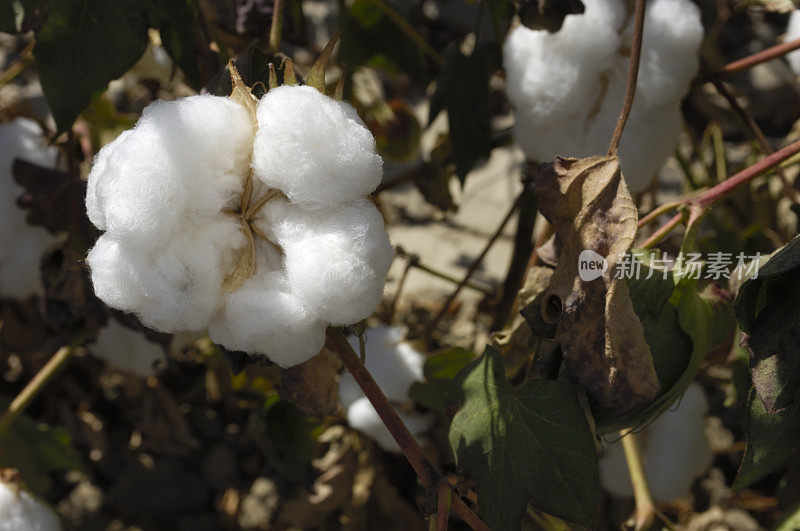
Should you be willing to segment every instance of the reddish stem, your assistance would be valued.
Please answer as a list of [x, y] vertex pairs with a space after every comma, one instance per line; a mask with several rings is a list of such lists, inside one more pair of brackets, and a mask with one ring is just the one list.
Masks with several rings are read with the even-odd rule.
[[[419, 445], [350, 345], [341, 329], [331, 327], [327, 331], [327, 346], [336, 353], [370, 402], [406, 457], [425, 488], [430, 490], [439, 489], [441, 485], [449, 486], [441, 474], [429, 460]], [[456, 495], [451, 495], [450, 506], [467, 524], [477, 531], [490, 531], [487, 525]]]
[[636, 0], [635, 6], [634, 23], [634, 30], [630, 55], [630, 59], [624, 103], [611, 139], [608, 155], [612, 155], [616, 154], [623, 130], [631, 110], [633, 104], [639, 68], [644, 24], [645, 6], [645, 0]]
[[776, 45], [726, 65], [709, 76], [710, 79], [719, 78], [750, 68], [756, 65], [782, 56], [792, 51], [800, 48], [800, 39], [796, 39], [782, 44]]

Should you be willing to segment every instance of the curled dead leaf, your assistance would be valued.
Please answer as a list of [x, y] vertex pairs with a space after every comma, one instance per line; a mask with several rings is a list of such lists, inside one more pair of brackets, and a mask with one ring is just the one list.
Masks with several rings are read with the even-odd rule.
[[[544, 328], [554, 327], [556, 341], [560, 343], [567, 372], [600, 405], [620, 413], [629, 411], [652, 400], [658, 392], [659, 384], [648, 345], [645, 340], [642, 326], [634, 310], [624, 279], [617, 279], [617, 266], [632, 244], [637, 229], [637, 212], [620, 170], [617, 156], [580, 159], [557, 158], [554, 163], [542, 165], [534, 185], [540, 200], [541, 212], [553, 226], [557, 241], [558, 263], [549, 285], [523, 313], [536, 331], [536, 321]], [[605, 260], [606, 268], [593, 279], [583, 280], [579, 274], [579, 256], [588, 249]]]

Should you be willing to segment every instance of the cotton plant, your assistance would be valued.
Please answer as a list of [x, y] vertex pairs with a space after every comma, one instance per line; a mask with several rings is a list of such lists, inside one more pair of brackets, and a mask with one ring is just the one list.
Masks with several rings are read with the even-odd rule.
[[55, 512], [46, 505], [36, 499], [21, 486], [18, 481], [0, 478], [0, 531], [61, 531], [63, 528], [59, 519]]
[[258, 101], [231, 68], [235, 86], [231, 97], [200, 95], [150, 104], [134, 127], [100, 150], [89, 175], [86, 200], [88, 218], [103, 232], [87, 258], [95, 292], [108, 306], [137, 315], [145, 325], [166, 333], [208, 329], [212, 340], [231, 350], [265, 355], [282, 368], [302, 363], [322, 350], [327, 325], [347, 325], [367, 318], [378, 305], [393, 254], [381, 215], [369, 196], [380, 181], [383, 167], [372, 136], [351, 106], [311, 86], [287, 85], [272, 88]]
[[89, 348], [94, 355], [104, 360], [113, 368], [130, 373], [143, 378], [153, 374], [155, 363], [164, 359], [164, 349], [159, 345], [150, 341], [141, 333], [124, 326], [114, 319], [110, 319], [107, 325], [99, 331], [95, 344]]
[[16, 200], [25, 190], [15, 182], [12, 173], [14, 161], [18, 159], [52, 169], [59, 165], [59, 152], [57, 148], [48, 144], [40, 126], [33, 120], [26, 118], [18, 118], [13, 121], [0, 124], [0, 217], [0, 289], [0, 296], [4, 297], [24, 299], [39, 293], [40, 289], [39, 263], [42, 255], [58, 238], [43, 228], [29, 225], [26, 220], [26, 212], [16, 204]]
[[[434, 420], [432, 415], [412, 411], [409, 390], [412, 383], [424, 381], [423, 370], [425, 357], [404, 340], [405, 329], [396, 327], [380, 326], [367, 329], [366, 334], [367, 347], [366, 367], [389, 401], [395, 404], [399, 416], [413, 436], [418, 437], [431, 428]], [[372, 439], [384, 450], [399, 454], [400, 448], [368, 399], [350, 374], [342, 374], [339, 385], [339, 396], [348, 424]], [[358, 352], [359, 340], [352, 336], [349, 340], [353, 348]]]
[[[708, 411], [708, 403], [701, 386], [693, 382], [687, 389], [676, 408], [665, 412], [639, 434], [643, 465], [654, 499], [659, 502], [668, 502], [687, 495], [695, 479], [706, 473], [712, 464], [712, 451], [704, 430], [705, 418]], [[621, 442], [615, 442], [607, 447], [599, 462], [601, 483], [605, 490], [617, 497], [631, 497], [633, 492]]]
[[[529, 160], [548, 161], [558, 156], [586, 157], [605, 153], [621, 108], [625, 90], [633, 30], [633, 13], [625, 0], [584, 0], [584, 14], [568, 15], [559, 31], [532, 30], [520, 25], [510, 31], [503, 48], [507, 95], [515, 109], [514, 135]], [[699, 7], [689, 0], [648, 0], [646, 9], [640, 66], [634, 103], [619, 146], [621, 166], [630, 190], [638, 193], [648, 187], [676, 145], [682, 122], [680, 103], [698, 69], [698, 52], [703, 36]]]

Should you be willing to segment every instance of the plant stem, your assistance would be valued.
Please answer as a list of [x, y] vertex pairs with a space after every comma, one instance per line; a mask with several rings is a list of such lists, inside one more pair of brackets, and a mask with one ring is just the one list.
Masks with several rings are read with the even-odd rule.
[[17, 75], [23, 71], [26, 66], [30, 63], [33, 58], [32, 52], [36, 42], [35, 39], [31, 39], [31, 40], [14, 60], [10, 63], [5, 71], [0, 76], [0, 86], [3, 86], [13, 80]]
[[404, 33], [422, 50], [440, 67], [444, 65], [444, 59], [426, 40], [420, 33], [415, 30], [407, 20], [383, 0], [371, 0], [377, 7], [394, 22], [397, 27]]
[[272, 54], [278, 53], [280, 48], [282, 28], [282, 22], [283, 0], [273, 0], [273, 8], [268, 45], [268, 52]]
[[704, 208], [711, 206], [726, 196], [741, 185], [769, 171], [777, 166], [784, 160], [800, 152], [800, 140], [799, 140], [769, 155], [752, 165], [736, 174], [725, 181], [702, 193], [695, 199], [689, 199], [683, 202], [688, 203], [696, 202]]
[[447, 311], [454, 300], [478, 268], [492, 246], [499, 237], [516, 210], [518, 209], [524, 197], [525, 191], [523, 190], [517, 197], [504, 218], [477, 258], [471, 265], [463, 278], [459, 283], [435, 317], [426, 327], [424, 335], [429, 337]]
[[[406, 252], [404, 248], [396, 246], [396, 255], [409, 259], [408, 266], [418, 269], [438, 278], [448, 281], [455, 284], [460, 284], [460, 280], [446, 273], [434, 269], [421, 263], [418, 255]], [[490, 286], [482, 286], [469, 280], [464, 286], [488, 295], [492, 295], [494, 291]]]
[[437, 531], [447, 531], [452, 494], [452, 490], [446, 482], [442, 482], [439, 486], [437, 496]]
[[685, 220], [686, 216], [685, 212], [680, 212], [672, 218], [654, 233], [644, 242], [639, 247], [643, 249], [650, 249], [662, 241], [671, 231]]
[[14, 421], [26, 408], [31, 401], [45, 385], [72, 355], [76, 348], [69, 346], [63, 346], [53, 356], [28, 383], [18, 395], [14, 399], [9, 407], [0, 418], [0, 438]]
[[[327, 330], [327, 346], [336, 353], [370, 402], [409, 462], [425, 488], [430, 490], [439, 489], [442, 484], [450, 488], [443, 476], [429, 460], [384, 394], [350, 345], [341, 329], [332, 327]], [[488, 526], [457, 496], [451, 496], [451, 508], [469, 525], [475, 530], [488, 531]]]
[[632, 432], [621, 432], [622, 442], [631, 482], [633, 489], [635, 502], [636, 506], [634, 520], [634, 527], [636, 531], [644, 530], [650, 528], [654, 522], [656, 517], [655, 506], [645, 473], [640, 452], [636, 439], [636, 435]]
[[412, 267], [412, 264], [409, 260], [404, 268], [397, 286], [397, 289], [393, 298], [391, 304], [389, 311], [389, 323], [393, 322], [396, 310], [397, 304], [406, 282], [409, 272]]
[[497, 330], [503, 328], [510, 316], [519, 290], [522, 286], [529, 261], [534, 249], [533, 240], [533, 235], [537, 211], [537, 196], [526, 182], [517, 217], [517, 227], [514, 242], [514, 248], [508, 271], [502, 287], [501, 297], [495, 309], [495, 314], [492, 329]]
[[732, 62], [706, 77], [705, 80], [717, 79], [752, 67], [759, 64], [779, 57], [799, 48], [800, 48], [800, 39], [796, 39], [782, 44], [776, 45], [736, 61]]
[[[753, 117], [746, 109], [742, 107], [734, 96], [722, 81], [714, 79], [713, 83], [716, 89], [728, 102], [731, 108], [766, 155], [772, 154], [774, 150], [761, 129]], [[782, 168], [778, 165], [775, 169], [782, 183], [784, 194], [788, 199], [794, 203], [798, 203], [800, 199], [797, 192], [790, 184]]]
[[636, 0], [635, 6], [634, 23], [634, 29], [630, 55], [630, 59], [624, 103], [614, 130], [607, 155], [613, 155], [617, 153], [618, 145], [633, 104], [639, 68], [644, 23], [645, 7], [645, 0]]

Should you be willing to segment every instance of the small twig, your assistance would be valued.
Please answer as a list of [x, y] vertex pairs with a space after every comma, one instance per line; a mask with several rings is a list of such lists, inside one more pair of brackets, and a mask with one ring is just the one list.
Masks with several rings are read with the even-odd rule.
[[30, 63], [33, 58], [32, 52], [36, 42], [35, 39], [31, 39], [31, 40], [14, 60], [10, 63], [6, 69], [0, 76], [0, 86], [7, 84], [23, 71], [26, 66]]
[[[731, 108], [766, 155], [772, 154], [774, 150], [761, 129], [750, 113], [740, 105], [738, 101], [721, 80], [714, 80], [713, 83], [718, 92], [724, 97], [729, 104]], [[778, 165], [775, 170], [782, 183], [784, 194], [791, 202], [796, 203], [800, 202], [797, 191], [790, 184], [782, 168]]]
[[617, 153], [618, 145], [633, 104], [638, 75], [641, 52], [642, 40], [644, 26], [645, 4], [645, 0], [636, 0], [635, 6], [634, 23], [634, 29], [630, 55], [630, 60], [625, 95], [625, 100], [612, 136], [608, 152], [608, 155], [613, 155]]
[[[413, 253], [409, 253], [402, 247], [398, 245], [395, 250], [398, 257], [408, 258], [408, 265], [413, 268], [418, 269], [430, 275], [452, 283], [457, 285], [462, 281], [442, 271], [440, 271], [422, 263], [419, 256]], [[493, 295], [495, 291], [492, 287], [481, 285], [473, 281], [469, 281], [463, 286], [488, 295]]]
[[686, 219], [686, 214], [684, 210], [683, 212], [678, 213], [642, 243], [639, 247], [643, 249], [650, 249], [659, 243], [676, 227]]
[[444, 59], [427, 41], [406, 19], [383, 0], [371, 0], [377, 7], [394, 22], [397, 27], [404, 33], [440, 67], [444, 65]]
[[63, 346], [53, 356], [28, 383], [18, 395], [14, 399], [9, 407], [0, 418], [0, 438], [11, 425], [14, 421], [26, 408], [32, 400], [50, 380], [71, 356], [74, 352], [75, 348], [71, 346]]
[[736, 61], [732, 62], [713, 73], [703, 78], [703, 81], [708, 81], [726, 76], [752, 67], [759, 64], [782, 56], [794, 50], [800, 48], [800, 39], [796, 39], [782, 44], [776, 45]]
[[439, 486], [437, 494], [437, 531], [447, 531], [449, 518], [452, 494], [452, 489], [446, 482], [442, 482]]
[[[430, 490], [439, 489], [441, 484], [449, 485], [441, 474], [425, 455], [421, 448], [359, 358], [347, 340], [341, 329], [332, 327], [327, 330], [327, 346], [336, 353], [370, 402], [409, 462], [425, 488]], [[481, 531], [490, 531], [487, 525], [457, 496], [451, 496], [451, 508], [473, 529]]]
[[427, 325], [424, 335], [429, 337], [447, 311], [454, 300], [476, 271], [492, 246], [499, 237], [507, 224], [520, 205], [524, 196], [524, 189], [517, 197], [504, 218], [477, 258], [471, 265], [463, 278], [449, 297], [438, 313], [431, 322]]
[[633, 490], [636, 508], [634, 519], [634, 527], [636, 531], [649, 529], [656, 519], [655, 506], [645, 473], [640, 452], [636, 439], [636, 434], [632, 432], [620, 432], [620, 434]]
[[397, 306], [399, 300], [407, 279], [409, 272], [413, 265], [411, 261], [408, 261], [405, 266], [402, 273], [398, 283], [396, 291], [391, 303], [389, 310], [389, 323], [393, 322]]
[[272, 17], [269, 35], [268, 50], [269, 54], [275, 54], [279, 52], [281, 40], [282, 24], [282, 18], [283, 0], [273, 0], [273, 8]]
[[716, 122], [712, 122], [709, 127], [714, 156], [714, 162], [716, 173], [716, 182], [723, 182], [727, 177], [727, 163], [725, 153], [724, 143], [721, 129]]

